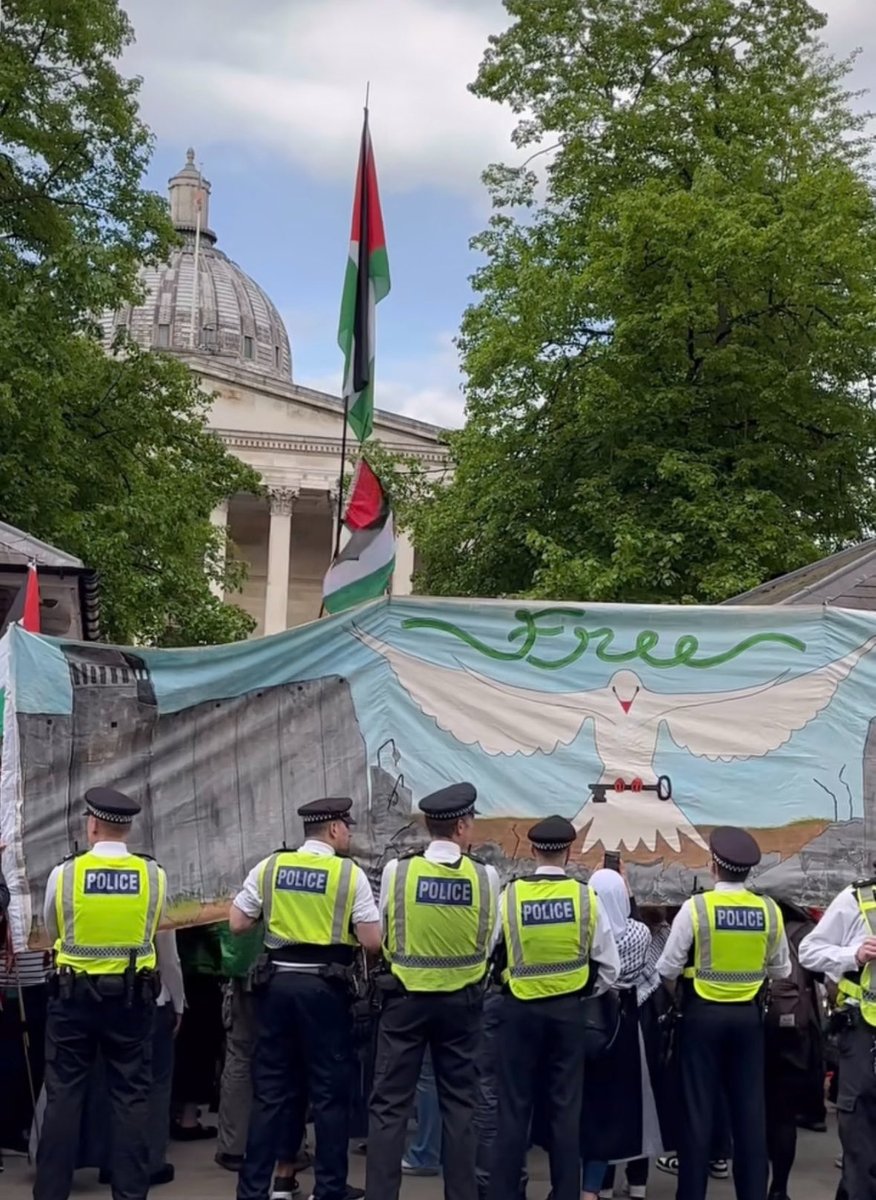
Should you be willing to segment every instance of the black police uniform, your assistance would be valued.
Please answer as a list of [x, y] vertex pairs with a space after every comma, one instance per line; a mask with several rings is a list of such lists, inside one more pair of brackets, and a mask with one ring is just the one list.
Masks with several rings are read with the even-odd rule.
[[[593, 990], [588, 979], [586, 987], [547, 997], [523, 999], [514, 996], [507, 985], [503, 988], [498, 1071], [498, 1127], [486, 1200], [507, 1200], [520, 1194], [521, 1174], [524, 1168], [537, 1086], [541, 1082], [548, 1097], [548, 1109], [551, 1189], [554, 1200], [577, 1200], [581, 1190], [580, 1125], [585, 1063], [585, 991]], [[568, 850], [575, 840], [577, 831], [567, 819], [553, 815], [530, 828], [528, 836], [534, 849], [549, 852]], [[547, 874], [534, 877], [545, 884], [566, 883], [564, 874]]]
[[[159, 988], [157, 971], [129, 971], [123, 975], [91, 975], [63, 971], [51, 979], [46, 1030], [45, 1088], [46, 1106], [37, 1152], [34, 1200], [66, 1200], [71, 1189], [79, 1141], [81, 1119], [93, 1067], [99, 1053], [104, 1061], [111, 1114], [112, 1192], [115, 1200], [143, 1200], [149, 1189], [149, 1096], [152, 1083], [151, 1051], [155, 1001]], [[140, 811], [138, 803], [114, 789], [96, 788], [85, 794], [87, 813], [103, 821], [126, 827]]]
[[[453, 991], [408, 991], [395, 975], [382, 977], [387, 984], [378, 1028], [374, 1084], [369, 1113], [368, 1152], [366, 1162], [366, 1200], [397, 1200], [401, 1179], [401, 1162], [405, 1145], [405, 1132], [426, 1047], [430, 1047], [442, 1121], [442, 1159], [446, 1200], [477, 1200], [476, 1166], [477, 1132], [474, 1118], [477, 1102], [477, 1055], [482, 1032], [483, 984], [487, 964], [485, 954], [483, 975], [477, 982]], [[475, 813], [476, 791], [470, 783], [450, 786], [423, 799], [418, 806], [428, 817], [452, 821]], [[459, 868], [463, 858], [461, 850], [459, 859], [443, 866]]]
[[[349, 1103], [352, 1084], [353, 1054], [350, 979], [355, 950], [352, 944], [321, 945], [300, 943], [271, 948], [266, 920], [267, 963], [257, 966], [253, 981], [256, 1035], [251, 1064], [253, 1095], [245, 1158], [238, 1177], [237, 1200], [266, 1200], [279, 1147], [288, 1130], [284, 1126], [289, 1114], [311, 1106], [316, 1134], [314, 1170], [318, 1200], [342, 1200], [346, 1193], [349, 1131]], [[350, 798], [326, 798], [299, 807], [306, 835], [309, 826], [339, 819], [352, 826]], [[263, 900], [272, 884], [265, 875]]]
[[[684, 987], [679, 1049], [682, 1095], [682, 1119], [679, 1135], [679, 1168], [677, 1200], [702, 1200], [706, 1193], [718, 1100], [723, 1088], [733, 1141], [733, 1177], [737, 1200], [766, 1200], [768, 1170], [764, 1084], [764, 1046], [762, 992], [751, 1001], [714, 1002], [698, 996], [687, 979]], [[714, 863], [743, 884], [751, 868], [758, 864], [762, 855], [754, 838], [745, 830], [733, 827], [716, 828], [709, 841]], [[692, 967], [695, 961], [692, 943], [688, 964]], [[777, 907], [773, 904], [779, 929], [782, 921]]]

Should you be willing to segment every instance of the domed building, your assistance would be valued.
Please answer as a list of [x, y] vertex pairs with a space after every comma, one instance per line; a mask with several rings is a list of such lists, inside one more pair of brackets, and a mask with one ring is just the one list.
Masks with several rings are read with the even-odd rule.
[[[104, 316], [104, 332], [108, 342], [123, 328], [141, 346], [172, 353], [184, 360], [213, 399], [209, 423], [231, 452], [261, 473], [268, 495], [234, 495], [213, 515], [214, 523], [227, 528], [234, 554], [247, 562], [249, 574], [243, 592], [229, 597], [257, 621], [256, 635], [270, 634], [319, 616], [322, 579], [330, 561], [334, 542], [341, 443], [344, 419], [341, 399], [293, 383], [290, 339], [278, 310], [264, 290], [218, 248], [209, 213], [211, 186], [200, 174], [191, 149], [185, 165], [169, 182], [171, 220], [183, 240], [164, 266], [143, 268], [144, 301]], [[447, 462], [438, 427], [377, 409], [373, 434], [390, 450], [416, 455], [433, 468]], [[409, 594], [414, 564], [413, 549], [405, 534], [399, 535], [393, 593]]]

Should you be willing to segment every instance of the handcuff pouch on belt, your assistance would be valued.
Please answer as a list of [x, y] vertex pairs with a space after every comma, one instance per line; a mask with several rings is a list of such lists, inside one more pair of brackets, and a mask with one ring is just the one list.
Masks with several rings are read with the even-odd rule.
[[135, 970], [130, 974], [130, 965], [122, 975], [90, 975], [84, 972], [77, 972], [67, 965], [59, 968], [48, 980], [49, 994], [51, 998], [69, 1002], [77, 996], [87, 995], [98, 1003], [108, 998], [123, 998], [125, 1008], [131, 1008], [135, 1004], [150, 1005], [154, 1003], [161, 991], [160, 973], [152, 969]]

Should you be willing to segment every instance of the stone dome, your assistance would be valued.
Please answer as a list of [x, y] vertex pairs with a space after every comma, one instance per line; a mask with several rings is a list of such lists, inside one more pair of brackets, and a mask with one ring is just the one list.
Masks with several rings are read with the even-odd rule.
[[[104, 334], [110, 341], [120, 329], [124, 329], [142, 347], [199, 355], [262, 375], [290, 381], [292, 372], [289, 338], [278, 310], [262, 288], [216, 246], [216, 237], [209, 225], [210, 185], [196, 166], [194, 150], [188, 150], [186, 166], [169, 181], [171, 219], [182, 240], [167, 263], [157, 267], [144, 267], [139, 275], [147, 293], [143, 303], [103, 315]], [[194, 304], [196, 280], [198, 301]]]

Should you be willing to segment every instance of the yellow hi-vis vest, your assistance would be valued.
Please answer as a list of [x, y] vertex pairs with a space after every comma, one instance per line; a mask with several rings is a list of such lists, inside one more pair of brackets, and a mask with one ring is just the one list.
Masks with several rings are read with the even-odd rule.
[[420, 855], [398, 861], [387, 908], [387, 927], [384, 951], [392, 972], [410, 992], [453, 992], [482, 980], [487, 970], [488, 946], [495, 919], [495, 905], [486, 867], [464, 855], [455, 865], [433, 863]]
[[57, 883], [55, 907], [59, 937], [55, 944], [55, 963], [91, 975], [119, 975], [128, 968], [132, 950], [136, 956], [136, 970], [151, 969], [157, 965], [154, 940], [165, 897], [166, 876], [156, 862], [133, 854], [110, 858], [99, 856], [89, 851], [63, 863]]
[[590, 888], [578, 880], [562, 876], [543, 875], [514, 881], [504, 891], [501, 902], [502, 923], [507, 955], [507, 967], [502, 976], [514, 997], [524, 1001], [563, 995], [582, 990], [588, 982], [590, 953], [596, 921], [596, 904]]
[[265, 930], [265, 944], [268, 949], [278, 949], [298, 945], [330, 946], [335, 945], [354, 946], [357, 941], [350, 927], [354, 897], [354, 873], [357, 868], [351, 860], [334, 855], [323, 855], [297, 850], [277, 852], [264, 861], [259, 878], [259, 886]]
[[[840, 1006], [845, 999], [855, 999], [859, 1005], [862, 1017], [870, 1026], [876, 1026], [876, 979], [873, 972], [873, 962], [865, 964], [859, 975], [860, 982], [845, 976], [839, 981]], [[856, 889], [855, 893], [861, 914], [871, 936], [876, 936], [876, 888], [869, 884]]]
[[766, 979], [766, 964], [777, 946], [784, 928], [780, 910], [772, 899], [746, 891], [725, 891], [721, 890], [695, 895], [691, 900], [694, 931], [694, 964], [683, 973], [690, 979], [698, 996], [713, 1002], [742, 1002], [754, 999]]

